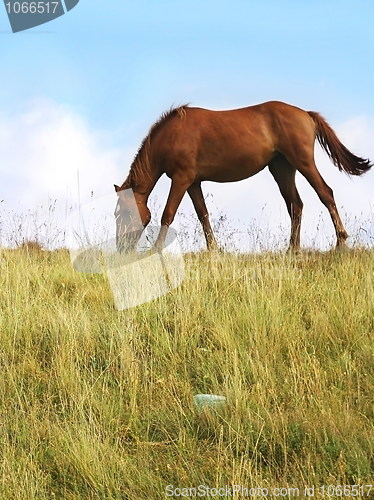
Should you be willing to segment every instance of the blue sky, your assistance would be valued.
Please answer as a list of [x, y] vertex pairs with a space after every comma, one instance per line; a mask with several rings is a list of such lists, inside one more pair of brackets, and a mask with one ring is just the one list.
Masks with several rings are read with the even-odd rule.
[[[306, 109], [321, 111], [348, 146], [361, 155], [374, 157], [374, 70], [373, 1], [319, 0], [301, 2], [297, 0], [227, 1], [164, 0], [159, 2], [148, 0], [103, 2], [98, 0], [80, 0], [79, 4], [65, 15], [49, 23], [21, 33], [12, 34], [4, 8], [0, 12], [0, 49], [1, 71], [0, 113], [0, 176], [2, 187], [3, 210], [12, 209], [24, 200], [29, 207], [54, 197], [74, 196], [78, 168], [85, 191], [109, 188], [124, 180], [134, 154], [150, 126], [169, 105], [188, 102], [192, 105], [216, 109], [245, 106], [268, 100], [282, 100]], [[235, 221], [244, 213], [236, 211], [236, 200], [245, 205], [248, 219], [260, 217], [266, 204], [269, 220], [287, 225], [287, 215], [270, 174], [264, 172], [239, 186], [208, 184], [204, 191], [214, 194], [209, 208], [217, 214], [221, 208]], [[372, 230], [374, 198], [374, 172], [350, 182], [321, 154], [319, 164], [322, 173], [335, 192], [338, 203], [353, 218], [363, 213], [368, 228]], [[306, 210], [305, 232], [316, 235], [315, 220], [323, 213], [327, 238], [332, 238], [332, 228], [325, 210], [309, 187], [300, 178], [300, 191], [305, 191], [305, 204], [310, 201], [310, 208]], [[157, 192], [157, 199], [162, 205], [167, 194], [167, 181], [163, 181]], [[191, 210], [188, 200], [183, 202], [182, 210]]]

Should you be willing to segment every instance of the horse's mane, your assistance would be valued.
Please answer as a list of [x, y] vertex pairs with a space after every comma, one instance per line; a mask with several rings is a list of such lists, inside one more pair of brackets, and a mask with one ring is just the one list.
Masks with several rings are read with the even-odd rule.
[[157, 132], [167, 121], [176, 116], [183, 118], [189, 105], [185, 104], [180, 106], [171, 108], [163, 113], [150, 129], [146, 137], [143, 139], [131, 165], [129, 174], [122, 186], [123, 187], [130, 187], [138, 176], [145, 177], [150, 177], [149, 152], [152, 140], [152, 139]]

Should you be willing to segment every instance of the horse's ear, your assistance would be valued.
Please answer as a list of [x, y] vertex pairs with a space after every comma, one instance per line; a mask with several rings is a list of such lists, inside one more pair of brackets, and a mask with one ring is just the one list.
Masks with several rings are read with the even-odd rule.
[[118, 193], [121, 189], [120, 186], [114, 184], [115, 191]]

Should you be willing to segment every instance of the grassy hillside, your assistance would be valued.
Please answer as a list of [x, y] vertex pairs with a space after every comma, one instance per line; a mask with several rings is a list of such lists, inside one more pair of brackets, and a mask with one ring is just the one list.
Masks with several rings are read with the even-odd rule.
[[[0, 352], [1, 500], [65, 499], [164, 499], [167, 485], [182, 487], [241, 485], [250, 488], [298, 487], [315, 486], [315, 497], [321, 493], [318, 486], [373, 483], [374, 455], [374, 251], [364, 250], [345, 253], [309, 253], [293, 257], [277, 254], [242, 256], [204, 253], [186, 256], [186, 279], [179, 288], [152, 302], [130, 310], [117, 312], [106, 276], [75, 273], [66, 251], [0, 250]], [[223, 408], [199, 411], [192, 402], [196, 393], [220, 394], [228, 399]], [[374, 498], [374, 488], [365, 490], [365, 498]]]

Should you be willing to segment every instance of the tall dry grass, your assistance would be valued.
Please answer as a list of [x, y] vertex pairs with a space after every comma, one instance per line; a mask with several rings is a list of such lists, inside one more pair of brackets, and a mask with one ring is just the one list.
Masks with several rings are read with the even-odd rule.
[[[310, 252], [295, 256], [280, 254], [245, 255], [200, 253], [185, 255], [186, 279], [180, 287], [154, 301], [126, 311], [116, 311], [106, 276], [75, 273], [66, 251], [44, 252], [26, 245], [18, 249], [0, 250], [0, 352], [1, 500], [16, 499], [165, 499], [166, 486], [192, 487], [204, 484], [213, 487], [236, 484], [252, 487], [297, 487], [346, 484], [364, 485], [373, 481], [374, 451], [373, 407], [374, 369], [374, 251], [360, 249], [342, 254]], [[221, 394], [227, 397], [227, 404], [218, 410], [199, 411], [193, 404], [193, 395], [199, 393]]]

